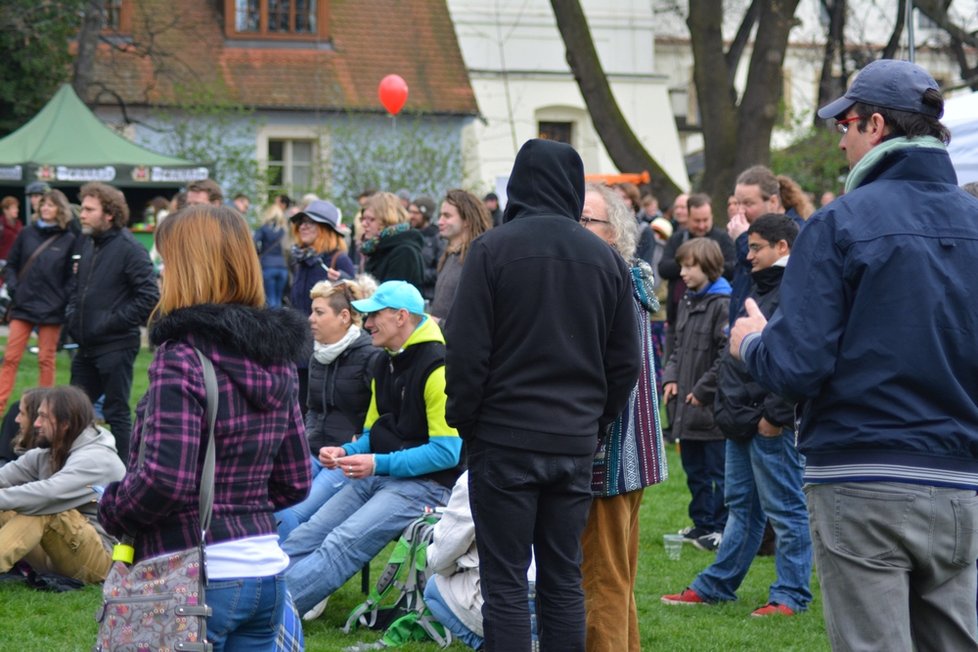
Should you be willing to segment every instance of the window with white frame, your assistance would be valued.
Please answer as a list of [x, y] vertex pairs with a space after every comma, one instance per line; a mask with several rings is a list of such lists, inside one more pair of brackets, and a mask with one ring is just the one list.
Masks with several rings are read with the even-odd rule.
[[301, 193], [311, 191], [315, 184], [313, 179], [315, 163], [316, 142], [310, 139], [269, 138], [267, 142], [267, 167], [269, 187], [270, 191], [275, 192]]

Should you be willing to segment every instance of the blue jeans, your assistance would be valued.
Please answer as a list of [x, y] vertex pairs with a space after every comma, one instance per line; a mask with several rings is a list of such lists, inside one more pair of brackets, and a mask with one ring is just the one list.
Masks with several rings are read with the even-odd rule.
[[324, 598], [338, 589], [428, 508], [446, 505], [451, 490], [432, 480], [383, 476], [372, 476], [350, 482], [325, 503], [307, 522], [296, 528], [281, 546], [291, 559], [290, 566], [286, 573], [287, 584], [300, 614], [304, 614]]
[[724, 460], [725, 444], [723, 440], [709, 441], [681, 439], [680, 450], [682, 464], [687, 477], [687, 484], [691, 497], [688, 509], [689, 516], [695, 527], [704, 529], [710, 532], [723, 532], [726, 520], [726, 509], [724, 503]]
[[212, 608], [212, 614], [207, 620], [207, 635], [216, 652], [227, 650], [235, 652], [266, 652], [272, 649], [284, 616], [286, 589], [283, 574], [258, 578], [243, 578], [209, 581], [206, 588], [206, 604]]
[[691, 586], [700, 596], [709, 601], [736, 600], [736, 592], [747, 573], [762, 541], [766, 521], [770, 518], [777, 540], [775, 557], [776, 579], [769, 591], [769, 601], [781, 603], [798, 612], [805, 610], [813, 598], [809, 588], [812, 565], [812, 549], [805, 496], [802, 490], [804, 459], [795, 446], [793, 432], [786, 430], [780, 436], [768, 437], [757, 435], [745, 442], [730, 440], [726, 441], [726, 502], [729, 511], [722, 541], [715, 561], [696, 578]]
[[266, 302], [269, 307], [280, 307], [282, 304], [282, 299], [288, 278], [288, 270], [285, 268], [262, 268], [263, 281], [266, 297]]
[[334, 495], [350, 481], [340, 468], [325, 469], [316, 457], [311, 457], [313, 479], [308, 497], [300, 503], [276, 512], [275, 516], [278, 523], [278, 531], [280, 542], [284, 542], [295, 528], [306, 522]]
[[435, 578], [431, 576], [425, 586], [424, 600], [435, 619], [461, 641], [471, 648], [477, 650], [483, 646], [483, 638], [471, 630], [457, 618], [445, 601], [436, 585]]

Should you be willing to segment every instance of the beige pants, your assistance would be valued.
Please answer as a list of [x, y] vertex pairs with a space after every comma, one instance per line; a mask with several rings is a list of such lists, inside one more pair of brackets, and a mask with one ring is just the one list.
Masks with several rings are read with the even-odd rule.
[[0, 511], [0, 572], [8, 572], [16, 562], [25, 557], [32, 565], [46, 562], [50, 570], [62, 575], [90, 583], [102, 582], [111, 566], [111, 557], [97, 531], [81, 513], [73, 509], [65, 512], [48, 515], [26, 515], [11, 511]]

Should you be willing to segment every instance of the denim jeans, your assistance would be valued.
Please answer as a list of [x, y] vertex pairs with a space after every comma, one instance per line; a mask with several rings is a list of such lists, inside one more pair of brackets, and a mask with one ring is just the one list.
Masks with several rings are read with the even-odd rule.
[[280, 542], [284, 542], [295, 528], [306, 522], [334, 495], [350, 481], [340, 468], [325, 469], [316, 457], [311, 457], [311, 463], [313, 478], [308, 497], [300, 503], [276, 512], [275, 516], [278, 523], [278, 531]]
[[709, 441], [682, 439], [680, 445], [681, 462], [687, 477], [687, 485], [691, 495], [688, 511], [689, 516], [695, 527], [704, 529], [710, 532], [722, 532], [725, 526], [726, 510], [724, 503], [724, 458], [725, 444], [723, 440]]
[[280, 574], [268, 577], [227, 579], [208, 581], [205, 598], [213, 613], [207, 620], [207, 637], [214, 647], [214, 652], [266, 652], [272, 649], [284, 615], [286, 592], [284, 577]]
[[290, 557], [290, 566], [286, 572], [286, 581], [300, 614], [304, 614], [324, 598], [332, 594], [428, 508], [446, 505], [451, 490], [432, 480], [415, 478], [399, 478], [387, 476], [372, 476], [350, 482], [325, 503], [308, 521], [295, 529], [281, 546]]
[[812, 599], [810, 580], [812, 565], [812, 549], [805, 498], [802, 488], [804, 459], [795, 446], [793, 432], [785, 430], [779, 437], [764, 437], [759, 434], [744, 442], [730, 440], [726, 441], [726, 502], [729, 511], [722, 541], [715, 561], [696, 578], [691, 586], [700, 596], [709, 601], [736, 600], [736, 592], [747, 573], [762, 541], [766, 521], [770, 519], [777, 538], [775, 557], [776, 580], [769, 590], [769, 601], [781, 603], [798, 612], [805, 610]]
[[978, 625], [975, 618], [976, 576], [975, 560], [978, 556], [978, 498], [976, 491], [890, 482], [811, 484], [806, 486], [813, 541], [828, 638], [834, 650], [916, 650], [920, 652], [978, 650]]
[[433, 577], [425, 584], [424, 599], [425, 603], [429, 608], [434, 618], [453, 634], [457, 638], [471, 648], [477, 650], [483, 646], [483, 638], [468, 628], [455, 615], [445, 601], [437, 587]]
[[281, 307], [283, 295], [288, 279], [288, 270], [285, 268], [263, 268], [262, 273], [267, 306], [270, 307]]
[[499, 446], [477, 439], [466, 441], [468, 449], [470, 499], [479, 554], [485, 645], [486, 651], [525, 652], [531, 649], [531, 622], [526, 598], [529, 590], [526, 574], [531, 560], [531, 547], [536, 560], [536, 605], [539, 616], [540, 649], [544, 651], [583, 652], [585, 648], [585, 610], [581, 568], [581, 540], [591, 501], [590, 487], [593, 457], [542, 453]]

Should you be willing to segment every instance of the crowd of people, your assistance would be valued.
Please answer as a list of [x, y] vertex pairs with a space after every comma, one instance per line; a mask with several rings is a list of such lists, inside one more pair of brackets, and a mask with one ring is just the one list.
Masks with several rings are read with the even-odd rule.
[[[824, 194], [821, 211], [795, 181], [758, 164], [741, 171], [726, 201], [726, 228], [714, 224], [713, 199], [702, 193], [680, 194], [663, 214], [656, 198], [629, 184], [585, 184], [583, 161], [570, 145], [531, 139], [517, 152], [503, 210], [497, 197], [453, 188], [440, 197], [365, 190], [351, 222], [326, 198], [277, 196], [252, 230], [247, 196], [228, 203], [214, 180], [194, 182], [156, 215], [153, 254], [128, 233], [129, 208], [121, 191], [100, 182], [80, 187], [78, 219], [61, 190], [29, 187], [34, 221], [21, 229], [17, 200], [3, 199], [0, 246], [10, 298], [8, 340], [0, 375], [0, 411], [6, 408], [29, 337], [37, 332], [40, 385], [21, 394], [0, 442], [0, 572], [21, 564], [93, 584], [105, 579], [116, 540], [133, 540], [136, 561], [195, 546], [200, 536], [198, 495], [208, 399], [199, 352], [213, 361], [218, 383], [214, 509], [206, 537], [208, 638], [216, 650], [270, 650], [292, 604], [306, 621], [320, 617], [333, 594], [421, 514], [444, 510], [427, 558], [433, 575], [425, 594], [435, 618], [473, 649], [568, 651], [639, 651], [642, 643], [634, 588], [639, 565], [639, 512], [645, 489], [667, 479], [665, 442], [677, 441], [690, 497], [683, 540], [717, 555], [685, 588], [660, 597], [663, 604], [705, 606], [731, 601], [769, 536], [777, 572], [766, 603], [746, 613], [759, 618], [792, 617], [810, 608], [815, 565], [832, 649], [977, 650], [978, 524], [978, 312], [965, 276], [978, 258], [978, 193], [957, 188], [946, 151], [941, 96], [934, 78], [913, 63], [880, 60], [864, 68], [844, 96], [819, 110], [822, 119], [834, 119], [851, 169], [843, 195]], [[154, 356], [133, 423], [129, 407], [134, 362], [145, 324]], [[66, 337], [77, 344], [69, 386], [54, 386], [55, 350]]]

